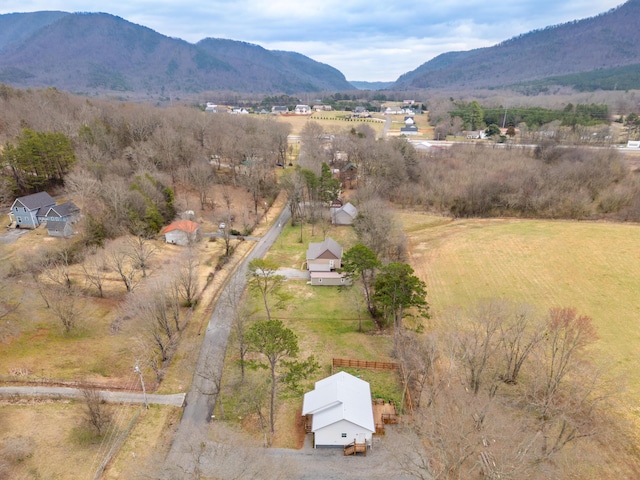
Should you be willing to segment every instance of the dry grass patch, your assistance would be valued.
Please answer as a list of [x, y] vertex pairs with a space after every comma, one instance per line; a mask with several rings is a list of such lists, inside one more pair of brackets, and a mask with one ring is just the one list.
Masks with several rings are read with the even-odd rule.
[[[422, 229], [409, 229], [411, 262], [416, 272], [427, 284], [428, 297], [432, 313], [436, 318], [452, 306], [470, 306], [483, 299], [502, 298], [531, 305], [543, 314], [551, 307], [574, 307], [582, 314], [592, 317], [598, 329], [597, 354], [601, 361], [611, 363], [611, 369], [627, 381], [629, 391], [619, 399], [637, 416], [640, 412], [635, 401], [640, 393], [640, 371], [635, 367], [640, 350], [640, 325], [637, 321], [640, 311], [637, 300], [640, 275], [640, 255], [637, 247], [640, 243], [640, 225], [632, 224], [504, 219], [465, 219]], [[423, 223], [426, 218], [404, 213], [402, 219], [412, 225]]]
[[165, 406], [151, 405], [148, 410], [142, 410], [140, 417], [116, 456], [110, 464], [103, 477], [104, 480], [119, 479], [130, 479], [139, 478], [140, 472], [149, 467], [149, 463], [154, 457], [163, 458], [170, 446], [171, 434], [180, 420], [181, 409]]
[[[15, 461], [11, 461], [8, 478], [53, 478], [63, 480], [69, 479], [92, 478], [101, 458], [105, 455], [109, 445], [109, 437], [102, 439], [87, 432], [83, 424], [83, 405], [79, 402], [27, 402], [18, 404], [0, 404], [0, 447], [4, 455], [8, 452], [16, 453]], [[140, 407], [114, 405], [112, 409], [117, 431], [123, 431]]]

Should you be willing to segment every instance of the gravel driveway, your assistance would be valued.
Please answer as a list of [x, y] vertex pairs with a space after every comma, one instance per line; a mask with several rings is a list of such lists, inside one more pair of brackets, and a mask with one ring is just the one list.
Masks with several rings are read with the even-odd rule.
[[308, 271], [304, 270], [299, 270], [292, 268], [281, 268], [276, 271], [276, 274], [285, 276], [287, 279], [306, 280], [310, 280], [310, 275]]

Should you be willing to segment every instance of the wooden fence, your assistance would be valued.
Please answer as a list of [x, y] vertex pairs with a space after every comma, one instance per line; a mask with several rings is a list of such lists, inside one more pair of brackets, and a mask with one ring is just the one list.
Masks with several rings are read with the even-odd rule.
[[336, 368], [343, 367], [360, 368], [364, 369], [385, 370], [399, 370], [400, 367], [398, 363], [392, 362], [387, 362], [367, 361], [336, 358], [332, 358], [332, 374]]

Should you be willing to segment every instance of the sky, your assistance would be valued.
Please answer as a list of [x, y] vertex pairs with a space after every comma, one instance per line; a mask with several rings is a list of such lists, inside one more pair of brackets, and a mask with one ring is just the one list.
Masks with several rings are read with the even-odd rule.
[[294, 51], [339, 69], [349, 81], [394, 81], [402, 74], [415, 69], [424, 63], [442, 53], [468, 50], [492, 45], [532, 30], [594, 16], [622, 4], [625, 0], [515, 0], [492, 2], [476, 0], [405, 1], [375, 0], [106, 0], [98, 3], [93, 0], [1, 0], [0, 14], [49, 10], [72, 12], [104, 12], [118, 16], [128, 21], [151, 28], [161, 34], [195, 43], [208, 37], [229, 39], [253, 43], [270, 50]]

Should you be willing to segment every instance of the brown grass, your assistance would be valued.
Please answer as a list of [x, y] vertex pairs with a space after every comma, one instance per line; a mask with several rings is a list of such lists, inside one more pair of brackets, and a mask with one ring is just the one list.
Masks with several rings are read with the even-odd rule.
[[[18, 442], [28, 445], [27, 452], [23, 459], [12, 464], [10, 478], [57, 478], [80, 479], [93, 478], [92, 473], [105, 453], [108, 439], [95, 438], [84, 434], [82, 407], [80, 403], [64, 401], [50, 402], [40, 402], [27, 401], [14, 404], [0, 404], [0, 423], [3, 433], [0, 437], [0, 445], [4, 448], [10, 448]], [[112, 411], [119, 427], [123, 429], [133, 417], [139, 406], [113, 406]]]

